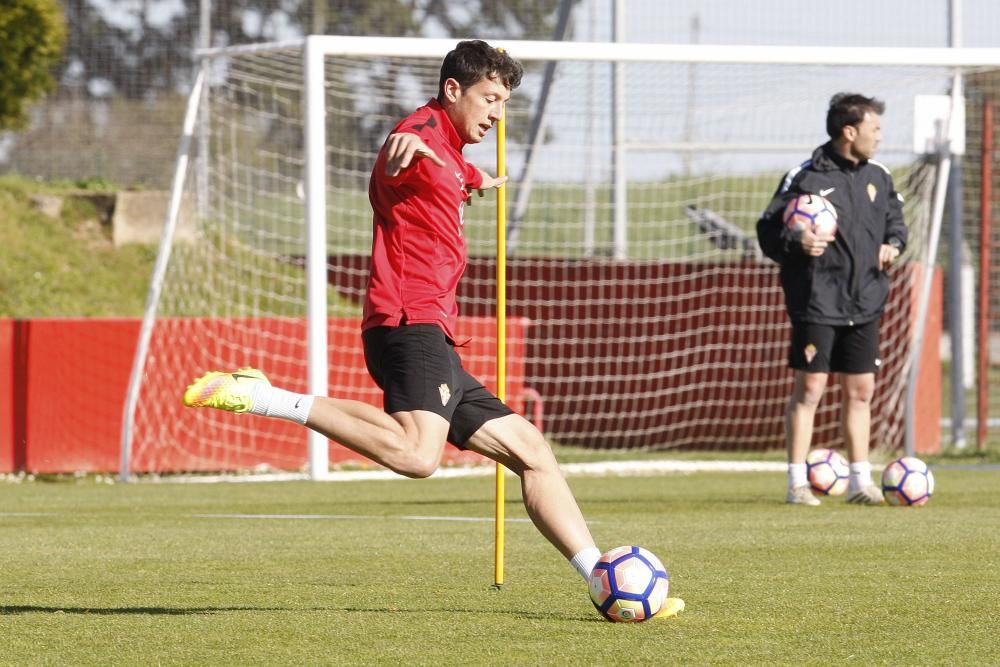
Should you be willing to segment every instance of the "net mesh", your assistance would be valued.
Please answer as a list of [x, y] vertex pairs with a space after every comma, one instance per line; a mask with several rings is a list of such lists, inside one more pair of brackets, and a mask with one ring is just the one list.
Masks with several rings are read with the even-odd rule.
[[[526, 75], [507, 112], [508, 216], [508, 400], [557, 443], [596, 448], [755, 450], [782, 448], [783, 415], [792, 380], [785, 362], [789, 329], [775, 265], [759, 256], [753, 226], [785, 171], [803, 162], [825, 138], [824, 119], [829, 97], [842, 89], [874, 95], [887, 102], [879, 160], [889, 167], [905, 200], [910, 246], [891, 274], [891, 297], [882, 325], [882, 364], [873, 405], [873, 444], [890, 451], [903, 443], [907, 366], [931, 209], [935, 164], [913, 152], [914, 95], [946, 93], [952, 72], [944, 68], [630, 63], [622, 67], [624, 103], [614, 106], [612, 63], [526, 60]], [[133, 466], [136, 470], [300, 468], [306, 457], [304, 429], [283, 422], [182, 408], [179, 397], [188, 381], [204, 370], [256, 366], [285, 389], [306, 389], [302, 64], [299, 52], [291, 50], [213, 58], [185, 190], [186, 215], [172, 248], [135, 419]], [[440, 59], [329, 56], [325, 73], [327, 155], [330, 395], [382, 404], [361, 358], [359, 323], [372, 237], [367, 178], [382, 140], [399, 119], [436, 93]], [[473, 340], [461, 353], [471, 372], [495, 387], [496, 201], [489, 194], [466, 207], [464, 222], [471, 260], [459, 292], [463, 331]], [[840, 389], [832, 382], [818, 412], [814, 445], [838, 442]], [[480, 145], [466, 147], [467, 160], [495, 172], [495, 133]], [[620, 119], [622, 151], [616, 154], [615, 118]], [[350, 457], [334, 443], [332, 461]]]

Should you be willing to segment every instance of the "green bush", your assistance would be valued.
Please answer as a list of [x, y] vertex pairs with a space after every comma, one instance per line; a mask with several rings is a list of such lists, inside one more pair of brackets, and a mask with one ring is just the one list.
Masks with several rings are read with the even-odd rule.
[[61, 57], [66, 38], [66, 27], [62, 7], [58, 0], [4, 0], [0, 9], [0, 130], [20, 128], [27, 122], [26, 106], [51, 90], [55, 83], [51, 71]]

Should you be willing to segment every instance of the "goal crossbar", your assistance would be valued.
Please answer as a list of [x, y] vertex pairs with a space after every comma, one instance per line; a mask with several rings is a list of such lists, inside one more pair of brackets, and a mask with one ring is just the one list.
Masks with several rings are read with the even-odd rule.
[[[765, 64], [953, 67], [1000, 67], [1000, 49], [991, 48], [788, 46], [624, 43], [608, 42], [568, 42], [537, 40], [499, 40], [492, 40], [491, 44], [527, 60], [555, 60], [601, 62], [666, 63]], [[304, 48], [306, 42], [314, 43], [317, 49], [328, 55], [440, 58], [455, 46], [457, 39], [444, 39], [311, 35], [299, 39], [249, 45], [200, 49], [195, 52], [196, 57], [204, 58]]]

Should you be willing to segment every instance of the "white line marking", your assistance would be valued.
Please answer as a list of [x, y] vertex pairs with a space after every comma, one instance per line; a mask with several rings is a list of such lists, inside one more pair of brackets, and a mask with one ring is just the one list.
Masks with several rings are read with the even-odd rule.
[[[416, 521], [447, 521], [470, 522], [495, 522], [493, 517], [432, 516], [388, 516], [366, 515], [331, 515], [309, 514], [195, 514], [191, 518], [218, 519], [248, 519], [271, 520], [317, 520], [322, 519], [331, 520], [370, 520], [389, 519]], [[506, 522], [530, 523], [530, 519], [524, 518], [506, 518]]]
[[646, 475], [679, 472], [776, 472], [788, 470], [785, 462], [747, 461], [703, 461], [647, 460], [643, 461], [598, 462], [571, 464], [566, 464], [559, 466], [566, 475]]
[[[728, 472], [785, 472], [788, 464], [777, 461], [720, 461], [634, 460], [630, 461], [598, 462], [565, 464], [559, 466], [565, 475], [617, 475], [622, 476], [653, 475], [677, 472], [700, 472], [705, 471]], [[211, 483], [228, 482], [291, 481], [310, 479], [305, 473], [262, 473], [241, 475], [231, 474], [186, 476], [182, 475], [161, 477], [155, 482]], [[385, 469], [372, 470], [330, 471], [324, 481], [356, 481], [407, 480], [407, 478]], [[446, 467], [440, 468], [431, 476], [435, 479], [494, 476], [496, 467], [491, 463], [483, 465]], [[508, 475], [513, 476], [513, 472], [506, 470]]]
[[[471, 522], [487, 522], [491, 523], [495, 522], [495, 517], [459, 517], [437, 516], [402, 516], [398, 518], [403, 520], [424, 521], [448, 521]], [[524, 518], [505, 518], [505, 522], [526, 523], [530, 523], [530, 519]]]

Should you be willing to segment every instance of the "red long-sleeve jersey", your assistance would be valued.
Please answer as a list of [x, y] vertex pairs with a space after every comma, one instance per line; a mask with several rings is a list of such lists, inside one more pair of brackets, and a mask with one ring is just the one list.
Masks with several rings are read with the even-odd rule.
[[373, 240], [370, 272], [364, 309], [363, 330], [378, 326], [398, 326], [405, 317], [407, 323], [431, 323], [439, 325], [448, 337], [454, 340], [454, 327], [457, 316], [456, 289], [467, 264], [467, 247], [463, 232], [463, 210], [470, 190], [482, 185], [482, 173], [462, 157], [463, 142], [440, 104], [433, 99], [397, 124], [392, 133], [406, 132], [415, 134], [447, 164], [442, 167], [427, 159], [417, 159], [395, 177], [385, 175], [386, 151], [384, 145], [377, 159], [369, 182], [369, 197], [373, 210]]

